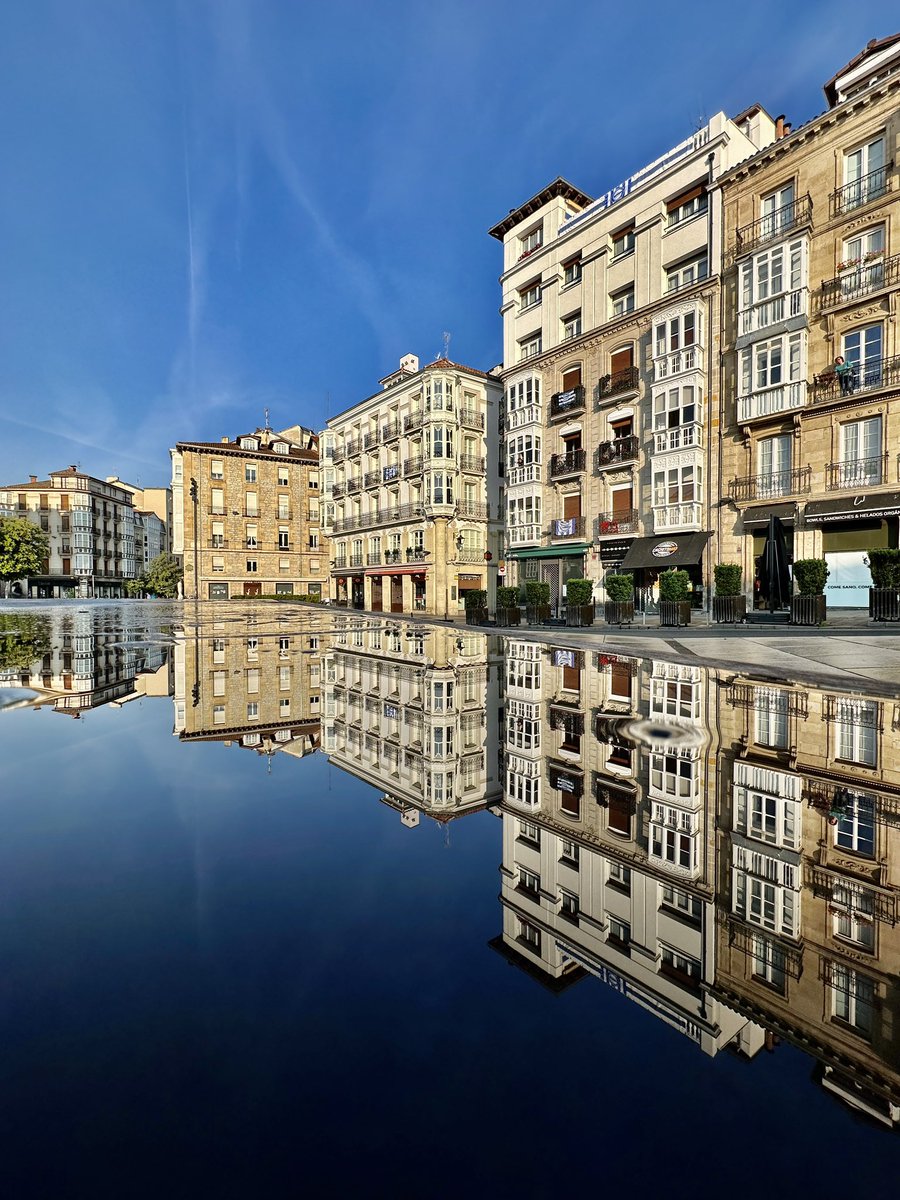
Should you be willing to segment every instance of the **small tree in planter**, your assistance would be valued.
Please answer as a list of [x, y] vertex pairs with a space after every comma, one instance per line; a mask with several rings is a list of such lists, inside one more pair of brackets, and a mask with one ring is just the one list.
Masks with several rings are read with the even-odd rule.
[[592, 625], [594, 620], [593, 591], [593, 581], [589, 579], [577, 578], [568, 580], [566, 587], [566, 624], [570, 626], [583, 627]]
[[488, 619], [487, 596], [486, 590], [480, 589], [471, 589], [464, 592], [464, 604], [466, 612], [466, 620], [468, 625], [486, 624]]
[[691, 623], [691, 582], [688, 572], [678, 569], [671, 569], [661, 573], [659, 578], [660, 612], [660, 626], [685, 626]]
[[714, 573], [715, 594], [713, 600], [713, 619], [719, 623], [736, 623], [746, 621], [746, 598], [743, 594], [741, 586], [742, 570], [740, 564], [732, 563], [715, 564]]
[[869, 614], [874, 620], [893, 621], [900, 620], [900, 549], [884, 548], [877, 548], [867, 551], [867, 561], [872, 579], [872, 586], [869, 593]]
[[519, 588], [512, 586], [502, 586], [497, 588], [496, 613], [497, 625], [502, 626], [514, 626], [520, 625]]
[[793, 578], [799, 594], [792, 597], [792, 607], [791, 620], [792, 624], [809, 625], [822, 624], [826, 618], [826, 599], [824, 595], [825, 584], [830, 572], [824, 559], [804, 559], [793, 562]]
[[550, 586], [548, 582], [532, 579], [528, 579], [525, 584], [526, 596], [526, 614], [530, 624], [541, 624], [550, 620]]
[[634, 583], [632, 574], [608, 573], [605, 578], [605, 586], [608, 598], [604, 606], [604, 618], [607, 623], [619, 625], [632, 622], [634, 618]]

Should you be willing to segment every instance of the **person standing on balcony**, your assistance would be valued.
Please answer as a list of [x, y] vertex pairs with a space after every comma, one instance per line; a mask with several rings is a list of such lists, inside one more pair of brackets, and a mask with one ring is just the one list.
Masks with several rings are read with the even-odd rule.
[[853, 364], [845, 361], [844, 357], [839, 355], [835, 358], [834, 365], [834, 373], [838, 380], [840, 387], [840, 391], [842, 395], [848, 395], [852, 394], [853, 388]]

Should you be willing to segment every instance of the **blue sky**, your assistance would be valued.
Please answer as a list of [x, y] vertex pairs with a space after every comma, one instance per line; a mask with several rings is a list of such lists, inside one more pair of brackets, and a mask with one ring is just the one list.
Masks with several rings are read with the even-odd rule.
[[737, 8], [719, 3], [537, 4], [527, 0], [329, 0], [20, 0], [6, 8], [0, 50], [0, 132], [5, 150], [0, 190], [0, 483], [78, 462], [85, 470], [154, 485], [169, 481], [168, 447], [179, 438], [214, 440], [260, 424], [268, 405], [273, 425], [314, 424], [369, 394], [405, 352], [431, 360], [451, 331], [451, 358], [485, 369], [500, 360], [499, 247], [485, 230], [559, 173], [596, 195], [679, 141], [719, 108], [732, 115], [756, 100], [798, 124], [824, 108], [821, 84], [871, 39], [893, 33], [900, 22], [883, 0], [798, 0], [790, 6], [768, 0]]

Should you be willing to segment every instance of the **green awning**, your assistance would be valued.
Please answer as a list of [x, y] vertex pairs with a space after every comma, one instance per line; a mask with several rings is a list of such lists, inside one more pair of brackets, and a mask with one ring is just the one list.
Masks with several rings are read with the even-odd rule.
[[515, 550], [509, 552], [509, 559], [538, 558], [551, 558], [578, 555], [582, 555], [588, 550], [592, 548], [588, 542], [574, 545], [563, 545], [550, 547]]

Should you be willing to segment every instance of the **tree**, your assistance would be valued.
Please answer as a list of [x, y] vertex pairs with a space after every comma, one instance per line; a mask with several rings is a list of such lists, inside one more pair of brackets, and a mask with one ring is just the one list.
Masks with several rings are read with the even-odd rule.
[[46, 617], [18, 612], [14, 614], [0, 614], [0, 672], [27, 671], [46, 654], [51, 651], [50, 622]]
[[164, 551], [150, 563], [144, 576], [144, 589], [160, 597], [173, 598], [177, 597], [179, 585], [182, 578], [182, 568], [177, 558]]
[[0, 581], [4, 584], [4, 594], [10, 582], [41, 573], [49, 553], [49, 538], [46, 532], [25, 518], [0, 518]]

